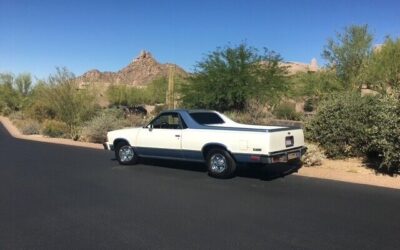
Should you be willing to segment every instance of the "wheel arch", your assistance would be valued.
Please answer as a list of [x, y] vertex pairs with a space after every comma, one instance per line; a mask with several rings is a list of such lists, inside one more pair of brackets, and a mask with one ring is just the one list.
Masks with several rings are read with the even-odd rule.
[[131, 145], [127, 139], [121, 138], [117, 138], [113, 141], [113, 145], [115, 149], [116, 147], [119, 143], [124, 142], [128, 144], [129, 145]]
[[207, 157], [207, 155], [210, 150], [215, 149], [221, 149], [226, 151], [233, 157], [231, 153], [228, 149], [226, 145], [219, 143], [208, 143], [203, 146], [201, 152], [202, 150], [203, 158], [206, 159]]

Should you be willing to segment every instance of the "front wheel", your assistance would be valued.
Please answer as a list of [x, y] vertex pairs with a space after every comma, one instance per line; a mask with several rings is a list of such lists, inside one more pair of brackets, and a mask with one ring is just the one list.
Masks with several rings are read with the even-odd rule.
[[119, 142], [115, 148], [115, 154], [116, 158], [121, 165], [132, 165], [137, 163], [138, 159], [138, 157], [133, 147], [131, 147], [128, 143], [124, 142]]
[[234, 159], [232, 157], [226, 150], [218, 149], [214, 149], [209, 152], [207, 156], [207, 162], [208, 172], [210, 176], [218, 178], [229, 178], [233, 176], [236, 170], [236, 163]]

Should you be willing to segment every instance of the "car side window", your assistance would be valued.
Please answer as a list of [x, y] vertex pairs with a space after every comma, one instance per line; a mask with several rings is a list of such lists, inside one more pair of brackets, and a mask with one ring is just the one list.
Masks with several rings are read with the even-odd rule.
[[168, 113], [166, 114], [162, 114], [151, 123], [150, 126], [155, 129], [181, 129], [181, 124], [179, 116], [177, 113]]

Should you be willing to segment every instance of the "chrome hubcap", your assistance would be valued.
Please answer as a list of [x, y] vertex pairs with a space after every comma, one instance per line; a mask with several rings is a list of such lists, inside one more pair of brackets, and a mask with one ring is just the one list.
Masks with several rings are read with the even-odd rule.
[[227, 167], [226, 157], [221, 154], [215, 154], [213, 155], [212, 155], [210, 160], [211, 168], [212, 171], [218, 173], [222, 173]]
[[128, 162], [132, 160], [134, 156], [134, 152], [131, 146], [125, 145], [126, 146], [122, 146], [119, 150], [119, 155], [121, 162]]

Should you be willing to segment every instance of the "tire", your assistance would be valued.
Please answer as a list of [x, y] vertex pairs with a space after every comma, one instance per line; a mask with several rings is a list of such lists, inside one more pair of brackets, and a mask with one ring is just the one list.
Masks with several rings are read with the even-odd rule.
[[208, 169], [208, 174], [213, 177], [218, 178], [228, 178], [233, 177], [234, 174], [236, 170], [236, 163], [234, 159], [232, 157], [226, 150], [220, 149], [213, 149], [208, 152], [206, 160]]
[[131, 165], [136, 164], [138, 160], [138, 156], [134, 148], [130, 146], [127, 142], [121, 142], [117, 144], [115, 148], [115, 156], [119, 163], [119, 164], [124, 165]]

